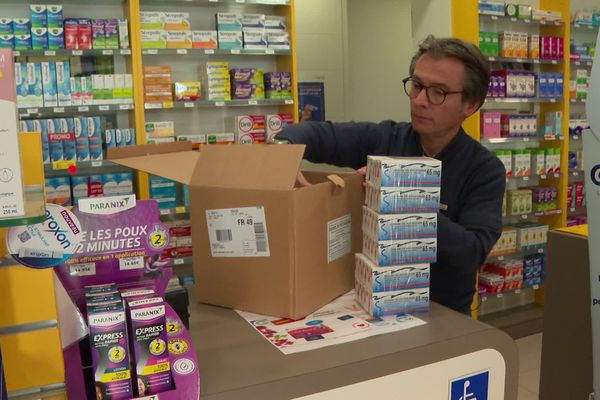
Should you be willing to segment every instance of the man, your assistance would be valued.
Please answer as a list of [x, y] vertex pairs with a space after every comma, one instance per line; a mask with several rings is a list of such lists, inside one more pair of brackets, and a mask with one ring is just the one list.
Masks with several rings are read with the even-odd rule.
[[305, 158], [313, 162], [352, 167], [364, 175], [367, 155], [413, 156], [430, 156], [442, 161], [441, 205], [438, 215], [438, 262], [431, 266], [431, 299], [455, 310], [470, 315], [470, 307], [475, 290], [477, 269], [482, 264], [502, 231], [501, 209], [505, 183], [505, 171], [503, 165], [494, 155], [465, 133], [461, 126], [463, 120], [478, 110], [485, 100], [490, 73], [488, 62], [474, 45], [455, 39], [439, 39], [429, 36], [420, 46], [410, 64], [410, 76], [404, 80], [404, 90], [410, 98], [411, 123], [387, 121], [379, 123], [303, 123], [286, 127], [277, 139], [293, 143], [306, 144]]

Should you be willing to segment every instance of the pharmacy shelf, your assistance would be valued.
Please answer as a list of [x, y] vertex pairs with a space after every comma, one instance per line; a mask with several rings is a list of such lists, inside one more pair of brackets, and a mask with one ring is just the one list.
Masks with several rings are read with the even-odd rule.
[[593, 32], [597, 32], [599, 28], [599, 25], [591, 25], [585, 24], [573, 23], [571, 26], [572, 29], [578, 31]]
[[263, 49], [201, 49], [192, 48], [188, 49], [142, 49], [142, 55], [238, 55], [245, 56], [268, 55], [288, 55], [292, 54], [291, 50]]
[[562, 98], [540, 98], [536, 97], [526, 98], [497, 97], [489, 97], [485, 99], [485, 103], [533, 103], [557, 103], [562, 101]]
[[23, 118], [38, 117], [46, 117], [44, 116], [56, 117], [65, 114], [75, 114], [103, 112], [118, 111], [129, 111], [134, 109], [134, 104], [111, 104], [109, 105], [95, 105], [77, 106], [55, 107], [24, 108], [19, 108], [19, 117]]
[[45, 200], [44, 187], [41, 185], [26, 185], [24, 188], [24, 193], [25, 215], [17, 217], [8, 217], [0, 218], [0, 227], [5, 227], [25, 225], [35, 224], [43, 222], [45, 218]]
[[543, 180], [560, 178], [561, 174], [559, 173], [554, 173], [552, 174], [535, 174], [528, 176], [510, 176], [506, 178], [506, 182], [515, 182], [519, 183], [524, 182], [528, 182], [531, 180]]
[[266, 99], [262, 100], [233, 100], [225, 101], [203, 100], [192, 102], [153, 103], [145, 103], [145, 110], [162, 109], [198, 108], [213, 107], [225, 107], [262, 106], [267, 106], [290, 105], [294, 104], [293, 99]]
[[563, 209], [551, 209], [553, 210], [548, 210], [523, 214], [513, 215], [509, 215], [503, 216], [503, 219], [510, 219], [527, 220], [535, 218], [548, 216], [555, 215], [559, 215], [563, 213]]
[[481, 139], [481, 143], [485, 145], [501, 144], [505, 144], [533, 142], [544, 142], [559, 141], [563, 140], [563, 136], [554, 138], [532, 137], [511, 137], [501, 138]]
[[181, 206], [179, 207], [168, 209], [160, 209], [160, 215], [162, 216], [177, 215], [189, 213], [190, 211], [189, 207]]
[[557, 65], [563, 61], [561, 60], [539, 59], [518, 58], [502, 57], [489, 56], [488, 59], [490, 62], [505, 63], [511, 63], [534, 64], [550, 64]]
[[523, 19], [514, 17], [483, 14], [479, 14], [480, 19], [488, 21], [498, 21], [510, 23], [518, 23], [530, 25], [558, 26], [562, 26], [564, 22], [553, 22], [541, 20]]
[[506, 259], [520, 258], [536, 254], [544, 254], [546, 250], [546, 244], [537, 246], [533, 246], [510, 253], [500, 255], [490, 256], [485, 260], [489, 262], [499, 261], [503, 261]]
[[13, 51], [13, 55], [16, 57], [22, 56], [43, 57], [53, 57], [76, 56], [99, 56], [103, 55], [107, 56], [118, 55], [131, 55], [131, 49], [105, 49], [75, 50], [59, 49], [61, 50], [21, 50]]
[[593, 66], [593, 62], [591, 61], [587, 61], [571, 60], [571, 64], [572, 64], [576, 66], [582, 66], [591, 67]]
[[531, 288], [534, 290], [540, 289], [540, 285], [535, 284], [537, 285], [528, 286], [524, 286], [520, 288], [501, 292], [495, 293], [480, 293], [481, 301], [483, 302], [488, 300], [492, 298], [496, 298], [500, 299], [504, 297], [505, 296], [515, 295], [519, 295], [523, 290], [527, 288]]
[[120, 165], [108, 160], [99, 160], [97, 161], [77, 162], [72, 166], [76, 167], [69, 169], [70, 164], [66, 163], [62, 165], [45, 164], [44, 167], [45, 176], [81, 175], [94, 174], [98, 173], [98, 169], [101, 168], [103, 173], [108, 173], [111, 171], [130, 171], [130, 168]]
[[290, 6], [290, 0], [140, 0], [140, 3], [145, 4], [179, 4], [202, 5], [209, 5], [230, 4], [245, 5], [243, 4], [254, 5], [261, 5], [284, 6]]
[[577, 215], [586, 214], [587, 212], [587, 206], [583, 206], [572, 207], [568, 208], [568, 214], [571, 215]]

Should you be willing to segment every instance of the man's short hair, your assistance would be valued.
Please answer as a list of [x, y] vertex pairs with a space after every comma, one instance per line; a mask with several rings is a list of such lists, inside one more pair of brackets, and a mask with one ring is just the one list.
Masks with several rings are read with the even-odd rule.
[[469, 101], [474, 101], [478, 102], [480, 107], [484, 102], [487, 95], [488, 86], [490, 78], [490, 65], [488, 61], [474, 44], [455, 38], [436, 38], [430, 34], [426, 39], [421, 42], [417, 51], [411, 61], [409, 73], [412, 77], [416, 64], [422, 55], [427, 54], [436, 59], [448, 57], [455, 58], [462, 62], [465, 67], [465, 73], [463, 85], [463, 99]]

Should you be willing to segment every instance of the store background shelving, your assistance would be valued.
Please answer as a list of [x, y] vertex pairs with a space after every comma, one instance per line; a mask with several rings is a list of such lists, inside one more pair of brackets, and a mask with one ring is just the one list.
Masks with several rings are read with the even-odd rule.
[[[454, 36], [479, 44], [479, 31], [493, 31], [498, 32], [507, 30], [563, 37], [565, 42], [563, 60], [537, 61], [525, 58], [519, 60], [494, 57], [490, 60], [492, 70], [499, 69], [502, 64], [515, 69], [562, 73], [565, 81], [562, 97], [543, 101], [536, 99], [488, 99], [482, 108], [497, 111], [528, 111], [543, 117], [538, 118], [538, 125], [544, 125], [544, 113], [562, 110], [563, 116], [568, 116], [570, 106], [568, 86], [571, 65], [569, 56], [570, 20], [571, 11], [569, 2], [554, 0], [541, 0], [535, 3], [526, 1], [521, 3], [530, 4], [537, 8], [559, 12], [562, 16], [562, 23], [544, 22], [507, 17], [496, 17], [479, 14], [477, 1], [453, 1], [452, 29]], [[558, 190], [558, 209], [547, 215], [540, 216], [533, 213], [522, 216], [504, 217], [505, 222], [516, 222], [520, 220], [535, 221], [548, 225], [553, 229], [566, 226], [567, 211], [566, 194], [569, 178], [567, 157], [569, 146], [568, 123], [564, 117], [560, 140], [547, 141], [540, 138], [481, 139], [480, 111], [464, 122], [465, 131], [491, 149], [510, 148], [514, 149], [559, 147], [561, 152], [560, 167], [560, 176], [547, 179], [536, 177], [507, 179], [507, 188], [530, 186], [535, 183], [541, 186], [556, 186]], [[484, 321], [506, 330], [515, 337], [541, 331], [541, 324], [543, 313], [543, 284], [539, 287], [523, 289], [506, 294], [480, 297], [476, 298], [473, 304], [473, 315]], [[482, 307], [483, 298], [486, 304]]]

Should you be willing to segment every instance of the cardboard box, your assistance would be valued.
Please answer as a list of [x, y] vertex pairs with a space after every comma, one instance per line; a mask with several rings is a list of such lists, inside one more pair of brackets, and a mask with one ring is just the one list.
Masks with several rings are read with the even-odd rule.
[[[231, 145], [227, 146], [207, 146], [200, 152], [192, 151], [188, 142], [109, 149], [109, 157], [119, 164], [171, 179], [190, 186], [192, 221], [193, 251], [195, 275], [205, 277], [196, 282], [197, 301], [264, 314], [297, 319], [314, 311], [354, 287], [354, 254], [361, 250], [361, 209], [363, 198], [361, 178], [354, 173], [340, 173], [330, 181], [326, 173], [306, 173], [307, 179], [315, 184], [309, 187], [293, 188], [305, 148], [303, 145], [272, 146]], [[239, 239], [221, 243], [217, 239], [227, 239], [230, 228], [238, 238], [249, 235], [251, 245], [243, 255]], [[233, 213], [237, 213], [233, 221], [235, 226], [227, 222]]]

